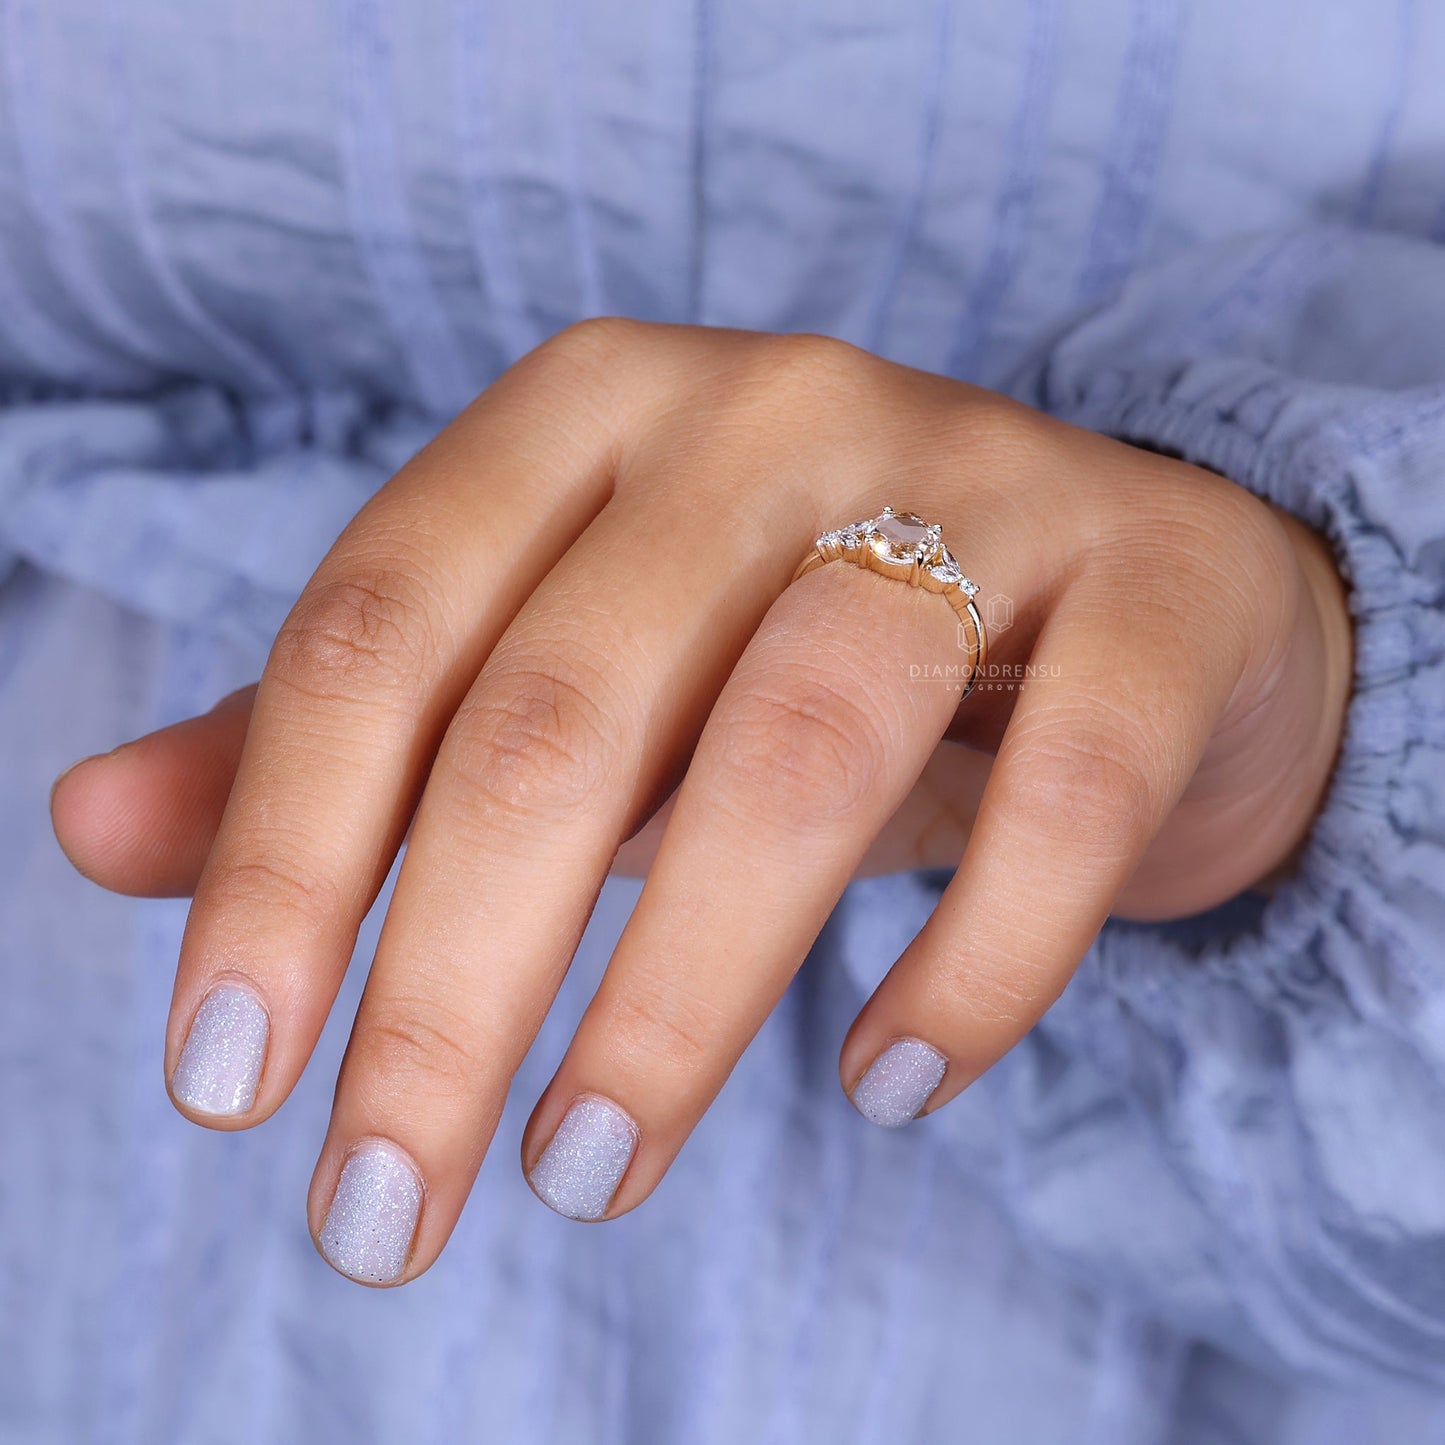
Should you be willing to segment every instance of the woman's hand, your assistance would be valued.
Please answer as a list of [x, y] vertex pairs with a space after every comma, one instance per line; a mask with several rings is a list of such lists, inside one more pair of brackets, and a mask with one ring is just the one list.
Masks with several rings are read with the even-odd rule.
[[[602, 983], [524, 1136], [524, 1167], [546, 1201], [576, 1218], [613, 1217], [646, 1199], [785, 987], [850, 879], [865, 868], [958, 865], [937, 911], [862, 1011], [842, 1049], [841, 1078], [866, 1115], [893, 1124], [948, 1101], [1012, 1047], [1057, 997], [1110, 910], [1152, 919], [1200, 911], [1285, 867], [1316, 813], [1341, 731], [1349, 674], [1349, 630], [1341, 587], [1322, 543], [1220, 477], [1058, 423], [998, 397], [822, 340], [595, 320], [560, 334], [507, 373], [363, 508], [321, 565], [278, 637], [257, 690], [67, 773], [53, 800], [58, 835], [82, 872], [125, 892], [193, 892], [165, 1059], [177, 1107], [201, 1124], [248, 1128], [280, 1106], [311, 1053], [369, 909], [410, 826], [410, 841], [354, 1028], [310, 1197], [311, 1227], [333, 1265], [370, 1283], [408, 1280], [433, 1262], [451, 1230], [525, 1054], [613, 863], [648, 869], [647, 882]], [[992, 638], [992, 679], [959, 707], [959, 625], [945, 599], [842, 564], [788, 582], [818, 531], [878, 513], [885, 502], [936, 521], [983, 595], [1013, 599], [1014, 624]]]

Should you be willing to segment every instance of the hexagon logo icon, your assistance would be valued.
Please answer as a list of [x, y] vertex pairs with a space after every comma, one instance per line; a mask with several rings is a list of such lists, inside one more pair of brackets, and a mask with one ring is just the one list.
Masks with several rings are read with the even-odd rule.
[[1007, 630], [1014, 624], [1014, 601], [1008, 594], [994, 593], [987, 598], [983, 612], [985, 624], [991, 634], [996, 634]]

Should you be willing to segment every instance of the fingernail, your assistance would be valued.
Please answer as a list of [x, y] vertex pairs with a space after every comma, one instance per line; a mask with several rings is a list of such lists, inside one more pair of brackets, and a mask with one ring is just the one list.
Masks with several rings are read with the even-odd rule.
[[225, 1116], [246, 1113], [254, 1103], [269, 1032], [268, 1016], [257, 998], [246, 989], [224, 986], [213, 989], [205, 998], [195, 1016], [171, 1082], [171, 1091], [176, 1100], [199, 1113]]
[[341, 1273], [362, 1282], [387, 1283], [396, 1279], [405, 1268], [424, 1195], [418, 1173], [400, 1149], [384, 1140], [372, 1140], [355, 1147], [345, 1161], [320, 1237], [320, 1246], [328, 1262]]
[[573, 1102], [528, 1177], [532, 1188], [549, 1207], [568, 1218], [583, 1221], [599, 1220], [606, 1212], [635, 1151], [639, 1138], [636, 1125], [622, 1109], [600, 1096], [585, 1096]]
[[946, 1071], [947, 1061], [940, 1052], [918, 1039], [906, 1038], [893, 1043], [879, 1055], [854, 1087], [850, 1098], [864, 1118], [884, 1127], [899, 1127], [914, 1119], [938, 1087]]

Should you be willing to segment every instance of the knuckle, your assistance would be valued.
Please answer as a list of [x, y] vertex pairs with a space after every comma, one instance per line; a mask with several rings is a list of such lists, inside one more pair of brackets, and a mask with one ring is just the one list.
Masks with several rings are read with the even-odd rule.
[[1199, 468], [1192, 468], [1176, 493], [1179, 503], [1191, 504], [1198, 509], [1202, 519], [1201, 531], [1214, 540], [1218, 551], [1228, 551], [1241, 540], [1257, 539], [1261, 536], [1260, 523], [1270, 517], [1269, 507], [1261, 499], [1224, 476]]
[[649, 1066], [661, 1066], [671, 1076], [694, 1077], [713, 1071], [726, 1030], [720, 1008], [677, 985], [676, 980], [650, 982], [631, 980], [623, 997], [612, 1003], [610, 1027], [634, 1062], [639, 1056]]
[[747, 382], [762, 395], [792, 405], [805, 402], [856, 406], [867, 375], [876, 364], [868, 354], [848, 343], [827, 336], [805, 333], [791, 333], [764, 337], [752, 351], [745, 368]]
[[1278, 515], [1260, 499], [1231, 482], [1223, 481], [1213, 491], [1215, 511], [1201, 552], [1208, 557], [1215, 574], [1210, 580], [1221, 590], [1231, 591], [1245, 601], [1248, 613], [1262, 620], [1276, 621], [1275, 614], [1286, 608], [1294, 595], [1293, 581], [1298, 572], [1296, 553], [1288, 531]]
[[1170, 461], [1168, 477], [1176, 484], [1161, 486], [1156, 475], [1141, 493], [1127, 492], [1121, 518], [1126, 544], [1117, 560], [1123, 565], [1133, 560], [1128, 543], [1142, 550], [1144, 567], [1162, 575], [1176, 589], [1213, 589], [1227, 593], [1252, 590], [1260, 578], [1277, 579], [1281, 568], [1289, 565], [1291, 554], [1287, 533], [1268, 505], [1237, 484], [1195, 467], [1175, 479], [1173, 469], [1186, 465]]
[[1050, 465], [1053, 459], [1052, 442], [1035, 413], [1013, 400], [990, 393], [972, 397], [971, 413], [968, 422], [970, 451], [982, 465], [1023, 476], [1039, 465]]
[[1015, 818], [1037, 836], [1070, 843], [1075, 850], [1089, 857], [1126, 856], [1143, 848], [1155, 832], [1160, 790], [1154, 769], [1146, 763], [1146, 743], [1135, 737], [1136, 727], [1094, 720], [1052, 729], [1066, 734], [1067, 742], [1056, 736], [1024, 740], [1014, 762], [1007, 802]]
[[379, 568], [313, 584], [296, 604], [277, 637], [267, 666], [270, 679], [307, 695], [327, 700], [353, 700], [359, 691], [413, 689], [420, 684], [427, 659], [435, 651], [427, 589], [402, 568]]
[[569, 371], [578, 368], [591, 374], [604, 375], [637, 351], [645, 333], [655, 329], [647, 323], [617, 316], [594, 316], [571, 323], [543, 342], [535, 354], [541, 363], [562, 363]]
[[522, 818], [573, 812], [597, 799], [615, 776], [621, 748], [607, 717], [618, 713], [597, 700], [602, 681], [557, 664], [535, 663], [494, 674], [483, 689], [459, 709], [448, 738], [449, 770], [471, 800], [493, 813]]
[[625, 447], [630, 423], [641, 398], [657, 391], [655, 359], [662, 327], [617, 316], [589, 317], [561, 329], [524, 356], [475, 403], [480, 407], [504, 393], [512, 424], [527, 426], [537, 446], [563, 446], [574, 468], [579, 448], [592, 457], [597, 439], [604, 438], [615, 468]]
[[462, 1021], [432, 1001], [395, 998], [371, 1007], [365, 1022], [363, 1048], [367, 1071], [382, 1093], [410, 1093], [417, 1090], [442, 1097], [454, 1097], [469, 1090], [476, 1083], [477, 1063]]
[[1035, 1021], [1056, 989], [1047, 981], [1039, 964], [1020, 958], [991, 957], [985, 961], [972, 954], [943, 960], [937, 970], [934, 1004], [939, 1016], [963, 1020], [970, 1024], [983, 1024], [1023, 1033]]
[[770, 674], [754, 679], [736, 699], [728, 714], [723, 747], [728, 790], [751, 812], [759, 808], [786, 825], [797, 826], [811, 819], [825, 825], [847, 818], [874, 793], [885, 768], [886, 742], [879, 721], [834, 678], [805, 673], [786, 677]]
[[[1022, 477], [1052, 463], [1047, 454], [1051, 444], [1046, 423], [1037, 413], [1007, 397], [975, 387], [967, 387], [952, 401], [940, 423], [939, 441], [945, 455], [971, 457], [979, 476]], [[1078, 502], [1088, 502], [1089, 489], [1078, 489]], [[1070, 497], [1070, 505], [1076, 505], [1076, 498]]]
[[1082, 568], [1112, 608], [1125, 602], [1141, 640], [1152, 646], [1173, 647], [1184, 634], [1207, 658], [1242, 668], [1254, 648], [1287, 632], [1297, 601], [1295, 560], [1286, 527], [1267, 505], [1230, 481], [1195, 469], [1176, 477], [1174, 469], [1185, 465], [1164, 458], [1166, 470], [1149, 473], [1144, 486], [1128, 485], [1105, 504], [1108, 514]]
[[318, 861], [303, 861], [295, 846], [253, 836], [245, 840], [237, 857], [225, 860], [215, 882], [211, 899], [223, 908], [233, 908], [253, 915], [257, 909], [273, 910], [312, 929], [338, 918], [344, 901], [339, 886]]

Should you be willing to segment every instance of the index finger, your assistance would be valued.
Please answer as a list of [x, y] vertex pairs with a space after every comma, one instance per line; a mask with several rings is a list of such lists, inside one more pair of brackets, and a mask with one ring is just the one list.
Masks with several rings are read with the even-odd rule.
[[534, 353], [498, 383], [378, 493], [344, 532], [309, 583], [278, 637], [261, 679], [237, 775], [189, 914], [172, 1005], [165, 1058], [172, 1098], [190, 1118], [220, 1127], [253, 1125], [278, 1107], [308, 1059], [355, 945], [356, 930], [390, 869], [447, 720], [520, 603], [602, 506], [611, 487], [612, 460], [625, 419], [620, 400], [621, 359], [586, 337]]

